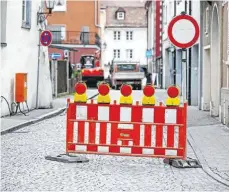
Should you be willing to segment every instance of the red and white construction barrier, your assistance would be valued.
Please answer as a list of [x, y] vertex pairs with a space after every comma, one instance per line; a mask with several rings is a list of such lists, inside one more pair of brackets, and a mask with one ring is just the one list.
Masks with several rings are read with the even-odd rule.
[[81, 153], [100, 154], [113, 155], [130, 156], [153, 157], [161, 157], [186, 159], [186, 138], [187, 104], [178, 107], [154, 106], [143, 106], [138, 103], [131, 105], [122, 105], [114, 103], [115, 104], [99, 104], [91, 102], [89, 103], [71, 103], [68, 99], [67, 120], [67, 124], [66, 153]]

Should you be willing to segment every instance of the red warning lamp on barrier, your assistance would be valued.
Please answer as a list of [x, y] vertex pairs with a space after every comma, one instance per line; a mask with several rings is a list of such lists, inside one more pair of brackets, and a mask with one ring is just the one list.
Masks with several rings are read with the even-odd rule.
[[176, 86], [172, 86], [168, 88], [167, 93], [170, 98], [175, 98], [179, 96], [179, 90]]
[[155, 93], [155, 88], [151, 85], [153, 84], [148, 84], [144, 87], [143, 91], [144, 97], [143, 95], [142, 101], [142, 105], [155, 105], [156, 100], [154, 95]]
[[105, 83], [107, 82], [103, 82], [98, 85], [98, 90], [99, 94], [97, 98], [97, 102], [99, 103], [108, 104], [110, 103], [110, 94], [109, 96], [110, 89], [109, 84]]
[[110, 89], [108, 85], [109, 84], [100, 84], [98, 88], [99, 95], [100, 94], [103, 96], [107, 95], [108, 94], [109, 94]]
[[154, 95], [155, 91], [154, 87], [151, 85], [146, 85], [143, 90], [144, 95], [148, 97], [150, 97]]
[[180, 104], [180, 100], [179, 96], [180, 92], [178, 87], [174, 86], [170, 86], [167, 90], [168, 98], [166, 100], [166, 106], [179, 106]]
[[131, 93], [132, 95], [132, 86], [127, 84], [123, 84], [121, 87], [120, 91], [121, 93], [120, 99], [119, 103], [122, 104], [129, 104], [129, 105], [133, 103], [133, 99]]
[[74, 98], [74, 102], [86, 103], [87, 101], [87, 96], [86, 94], [87, 88], [86, 84], [82, 82], [78, 82], [77, 84], [76, 82], [75, 89], [76, 92]]
[[81, 82], [77, 83], [75, 86], [75, 90], [77, 94], [81, 95], [85, 93], [87, 88], [85, 84]]
[[122, 86], [120, 90], [122, 95], [126, 97], [130, 96], [132, 93], [132, 89], [130, 85], [122, 85]]

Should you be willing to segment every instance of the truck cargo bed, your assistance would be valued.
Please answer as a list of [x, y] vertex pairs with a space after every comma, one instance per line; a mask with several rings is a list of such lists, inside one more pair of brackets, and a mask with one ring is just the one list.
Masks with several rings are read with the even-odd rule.
[[135, 80], [139, 79], [143, 79], [145, 75], [144, 76], [144, 72], [119, 72], [115, 73], [115, 74], [113, 78], [116, 80], [126, 80], [135, 79]]

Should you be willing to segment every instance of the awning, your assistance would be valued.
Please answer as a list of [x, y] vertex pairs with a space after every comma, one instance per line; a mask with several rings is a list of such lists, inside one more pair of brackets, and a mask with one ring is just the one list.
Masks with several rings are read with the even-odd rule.
[[77, 52], [80, 51], [75, 48], [65, 46], [53, 45], [48, 46], [51, 48], [57, 48], [58, 49], [72, 51]]

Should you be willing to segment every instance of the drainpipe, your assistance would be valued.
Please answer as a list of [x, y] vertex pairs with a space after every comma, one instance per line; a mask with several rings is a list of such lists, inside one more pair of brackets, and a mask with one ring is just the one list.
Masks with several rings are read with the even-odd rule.
[[161, 46], [160, 44], [161, 48], [161, 56], [160, 67], [160, 71], [161, 75], [160, 73], [161, 81], [161, 88], [164, 88], [163, 84], [164, 84], [163, 80], [164, 72], [163, 57], [163, 27], [164, 29], [163, 25], [163, 21], [164, 9], [164, 1], [162, 1], [162, 5], [161, 6], [162, 10], [161, 17], [162, 17], [161, 24], [161, 28], [162, 26], [161, 31], [161, 35], [162, 33], [161, 38]]
[[[177, 51], [175, 47], [173, 54], [173, 68], [174, 72], [173, 76], [174, 82], [173, 81], [174, 85], [176, 85], [176, 73], [177, 69], [176, 62], [176, 51]], [[174, 2], [174, 17], [175, 17], [177, 13], [176, 12], [177, 8], [176, 10], [176, 6], [177, 2], [175, 0]]]
[[[191, 105], [191, 65], [192, 59], [191, 61], [192, 57], [191, 59], [192, 48], [189, 48], [188, 51], [188, 105]], [[189, 0], [189, 14], [191, 17], [192, 13], [192, 2], [193, 1]]]
[[198, 92], [198, 107], [201, 111], [202, 102], [201, 100], [203, 93], [203, 74], [202, 76], [203, 72], [203, 56], [202, 58], [203, 51], [202, 47], [203, 45], [203, 41], [202, 43], [203, 39], [203, 6], [201, 2], [200, 3], [200, 33], [199, 54], [199, 64], [198, 81], [199, 81], [198, 84], [199, 85]]
[[97, 13], [98, 8], [97, 4], [98, 5], [97, 1], [98, 3], [98, 0], [94, 0], [95, 7], [94, 5], [95, 11], [94, 9], [95, 16], [94, 14], [95, 21], [95, 25], [96, 27], [101, 29], [101, 26], [97, 23], [98, 21], [97, 17], [98, 15], [98, 11]]
[[[149, 7], [147, 6], [145, 6], [146, 11], [147, 23], [147, 51], [149, 48]], [[150, 71], [149, 68], [150, 70], [149, 64], [149, 60], [147, 56], [147, 69], [148, 73]]]

